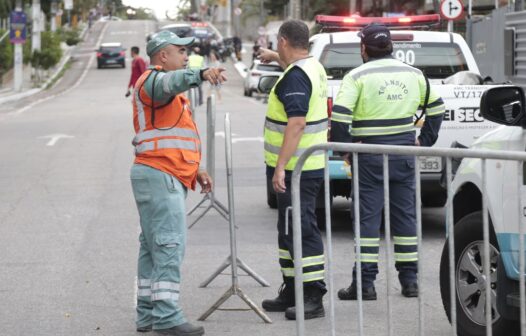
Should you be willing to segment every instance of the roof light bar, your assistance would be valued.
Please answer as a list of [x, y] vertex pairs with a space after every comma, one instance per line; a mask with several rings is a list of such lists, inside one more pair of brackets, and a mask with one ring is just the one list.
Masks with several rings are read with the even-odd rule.
[[421, 15], [397, 17], [361, 17], [354, 15], [349, 17], [347, 16], [336, 16], [318, 15], [315, 19], [316, 23], [322, 27], [322, 31], [357, 30], [369, 24], [374, 23], [384, 24], [389, 27], [395, 27], [401, 29], [429, 27], [440, 24], [440, 14], [430, 14], [428, 15]]

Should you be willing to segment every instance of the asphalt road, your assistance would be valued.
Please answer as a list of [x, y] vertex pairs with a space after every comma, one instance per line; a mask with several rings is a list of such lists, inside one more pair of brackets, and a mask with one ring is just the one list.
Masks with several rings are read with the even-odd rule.
[[[95, 24], [86, 42], [77, 48], [71, 68], [55, 87], [32, 98], [0, 106], [0, 131], [2, 142], [0, 149], [0, 276], [0, 335], [135, 335], [134, 314], [136, 259], [138, 248], [138, 217], [129, 182], [129, 171], [133, 158], [131, 142], [133, 136], [131, 100], [123, 98], [131, 69], [96, 69], [93, 53], [97, 42], [121, 41], [127, 49], [136, 44], [144, 50], [144, 36], [154, 29], [154, 22], [125, 21]], [[270, 288], [262, 288], [251, 277], [241, 276], [240, 286], [258, 305], [263, 298], [274, 297], [281, 282], [276, 241], [276, 212], [266, 206], [265, 179], [261, 136], [266, 106], [260, 101], [242, 96], [242, 79], [231, 64], [226, 64], [229, 81], [222, 89], [222, 100], [217, 103], [216, 169], [217, 197], [225, 205], [227, 199], [223, 123], [225, 113], [230, 113], [232, 121], [236, 222], [238, 226], [238, 250], [240, 258], [272, 284]], [[228, 223], [212, 210], [189, 231], [186, 257], [183, 269], [181, 303], [189, 319], [194, 321], [230, 287], [230, 276], [226, 272], [204, 289], [198, 287], [229, 255]], [[424, 213], [423, 284], [425, 335], [449, 335], [449, 327], [441, 303], [438, 282], [438, 267], [445, 231], [442, 209], [426, 209]], [[273, 324], [265, 324], [251, 311], [229, 310], [215, 312], [203, 324], [207, 335], [295, 335], [295, 323], [286, 320], [282, 314], [270, 313]], [[347, 200], [337, 199], [334, 208], [334, 253], [335, 291], [349, 284], [354, 255]], [[392, 323], [396, 335], [417, 335], [418, 300], [402, 298], [393, 270]], [[381, 262], [378, 284], [379, 301], [364, 303], [365, 335], [387, 335], [385, 262]], [[358, 335], [357, 303], [337, 301], [335, 306], [337, 335]], [[328, 335], [329, 317], [306, 322], [308, 335]], [[205, 140], [205, 107], [196, 108], [197, 120]], [[242, 301], [234, 296], [224, 305], [228, 308], [247, 308]], [[188, 208], [197, 203], [203, 195], [189, 192]]]

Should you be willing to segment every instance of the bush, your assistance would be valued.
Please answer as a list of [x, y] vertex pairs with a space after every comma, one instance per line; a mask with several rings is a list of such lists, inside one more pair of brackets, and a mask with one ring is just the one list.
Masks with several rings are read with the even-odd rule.
[[[7, 37], [1, 42], [0, 43], [0, 76], [1, 76], [7, 72], [13, 65], [13, 47], [11, 43], [10, 42], [9, 37]], [[0, 29], [0, 37], [7, 31]]]
[[60, 44], [61, 40], [58, 34], [48, 31], [41, 33], [41, 50], [39, 51], [35, 50], [31, 58], [31, 63], [33, 67], [42, 69], [47, 70], [56, 65], [60, 60], [62, 56], [62, 49], [60, 48]]
[[77, 45], [81, 40], [80, 35], [80, 33], [78, 29], [60, 29], [56, 32], [60, 34], [60, 36], [61, 40], [67, 44], [69, 46]]

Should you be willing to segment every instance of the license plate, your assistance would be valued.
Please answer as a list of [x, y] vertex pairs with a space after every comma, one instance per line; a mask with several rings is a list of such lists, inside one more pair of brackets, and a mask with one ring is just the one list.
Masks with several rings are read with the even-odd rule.
[[116, 63], [116, 60], [109, 59], [111, 60], [106, 60], [106, 63], [112, 64]]
[[420, 157], [420, 168], [422, 172], [440, 172], [442, 168], [442, 158], [440, 157]]

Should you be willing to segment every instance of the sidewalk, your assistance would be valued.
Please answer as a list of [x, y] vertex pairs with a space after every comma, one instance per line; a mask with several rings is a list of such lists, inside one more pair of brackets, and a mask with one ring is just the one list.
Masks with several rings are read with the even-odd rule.
[[[4, 88], [0, 89], [0, 105], [25, 98], [36, 94], [48, 88], [49, 84], [53, 82], [69, 61], [73, 52], [78, 46], [71, 46], [63, 49], [63, 55], [59, 63], [52, 69], [52, 73], [47, 80], [38, 87], [31, 87], [31, 82], [24, 81], [25, 88], [24, 86], [21, 92], [15, 92], [13, 88], [13, 79], [9, 80], [6, 84]], [[86, 25], [80, 35], [81, 39], [83, 40], [87, 33], [88, 28]], [[31, 67], [25, 67], [24, 72], [30, 71]]]

